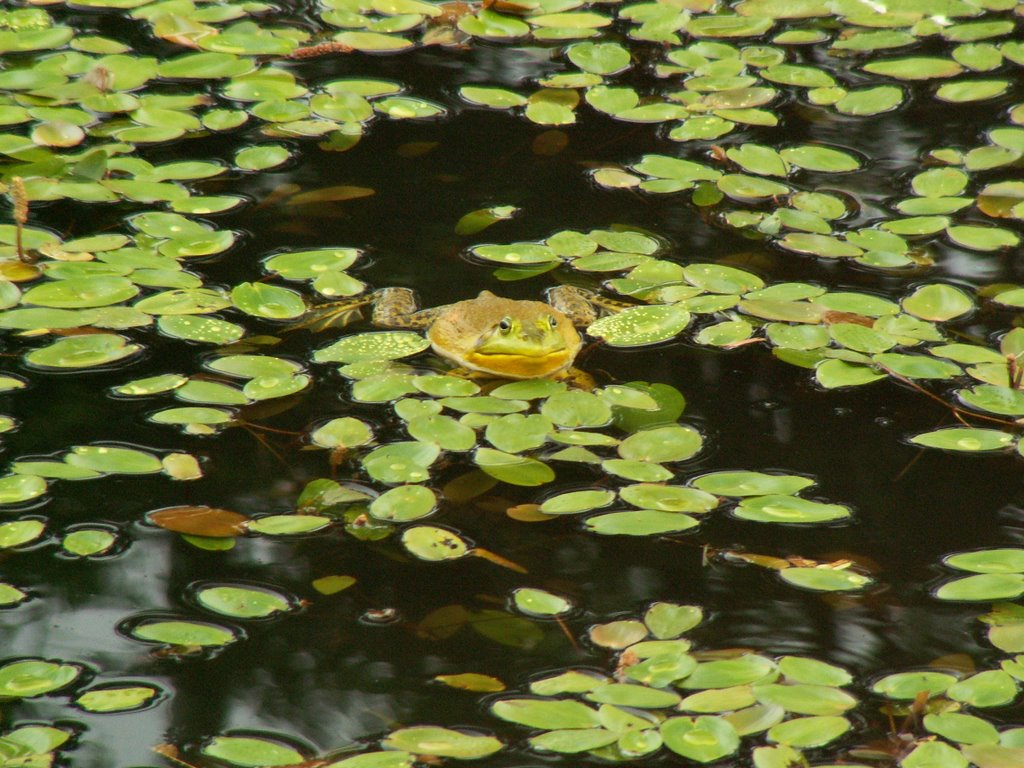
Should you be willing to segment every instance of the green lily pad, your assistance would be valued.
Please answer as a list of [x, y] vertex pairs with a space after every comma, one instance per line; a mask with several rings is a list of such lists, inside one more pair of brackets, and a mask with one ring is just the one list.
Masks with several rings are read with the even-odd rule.
[[926, 692], [930, 696], [938, 696], [943, 694], [949, 687], [957, 682], [957, 678], [950, 674], [933, 671], [914, 671], [893, 674], [883, 677], [872, 685], [872, 691], [887, 698], [907, 701], [915, 699], [919, 693]]
[[691, 488], [677, 486], [648, 484], [635, 484], [621, 489], [620, 494], [623, 500], [637, 507], [672, 512], [700, 513], [709, 511], [718, 505], [717, 497], [709, 493]]
[[67, 464], [103, 473], [118, 474], [148, 474], [162, 471], [162, 465], [159, 459], [152, 454], [135, 449], [100, 445], [74, 446], [64, 459]]
[[523, 106], [527, 103], [526, 97], [506, 89], [492, 87], [462, 86], [459, 90], [459, 95], [469, 103], [500, 109], [506, 109]]
[[345, 337], [334, 343], [315, 352], [312, 358], [317, 362], [327, 362], [350, 363], [372, 360], [386, 360], [397, 359], [415, 354], [429, 347], [430, 343], [421, 334], [405, 331], [391, 331], [389, 332], [372, 332]]
[[671, 718], [663, 722], [659, 729], [665, 744], [668, 748], [685, 758], [701, 763], [711, 763], [736, 752], [739, 747], [739, 737], [732, 725], [720, 717], [710, 716], [701, 716], [696, 718], [678, 717]]
[[665, 305], [661, 306], [631, 307], [611, 316], [600, 319], [588, 327], [587, 331], [589, 335], [604, 339], [609, 345], [617, 347], [629, 347], [649, 345], [668, 340], [679, 334], [688, 325], [691, 313], [677, 306]]
[[29, 698], [46, 694], [65, 687], [76, 679], [81, 671], [77, 665], [61, 664], [39, 660], [22, 660], [7, 663], [0, 667], [0, 696], [12, 698]]
[[556, 474], [551, 468], [537, 459], [507, 453], [484, 447], [480, 447], [474, 453], [473, 458], [475, 463], [487, 474], [501, 481], [515, 485], [528, 486], [537, 486], [553, 481]]
[[249, 283], [237, 284], [231, 291], [231, 299], [234, 306], [251, 316], [275, 320], [295, 319], [306, 312], [306, 304], [299, 294], [289, 289], [264, 283]]
[[1014, 678], [1003, 670], [987, 670], [972, 675], [950, 686], [946, 693], [950, 699], [975, 707], [983, 708], [1001, 706], [1008, 704], [1016, 698], [1018, 691], [1018, 685]]
[[0, 550], [18, 547], [33, 542], [41, 536], [45, 529], [45, 524], [42, 520], [30, 519], [21, 519], [0, 524]]
[[435, 509], [437, 505], [437, 499], [435, 495], [430, 489], [417, 485], [403, 485], [389, 490], [374, 500], [369, 507], [369, 512], [374, 518], [394, 522], [406, 522], [419, 519], [430, 515]]
[[209, 756], [243, 768], [262, 768], [272, 766], [287, 766], [296, 765], [305, 761], [304, 756], [293, 748], [282, 743], [263, 738], [230, 736], [216, 736], [202, 748], [202, 753]]
[[429, 479], [429, 468], [439, 456], [440, 449], [436, 444], [408, 441], [393, 443], [375, 448], [362, 459], [363, 468], [376, 480], [387, 483], [417, 483]]
[[518, 610], [530, 616], [543, 617], [557, 616], [566, 613], [572, 609], [572, 604], [569, 600], [541, 589], [529, 588], [518, 588], [512, 592], [513, 603]]
[[262, 618], [281, 612], [291, 610], [292, 606], [286, 597], [269, 589], [226, 585], [204, 587], [196, 592], [195, 599], [200, 606], [219, 614], [235, 618]]
[[679, 425], [673, 425], [642, 430], [631, 435], [621, 442], [617, 449], [620, 456], [628, 460], [657, 462], [682, 461], [691, 458], [701, 450], [703, 443], [702, 435], [693, 428]]
[[114, 276], [97, 276], [72, 278], [50, 282], [29, 289], [22, 297], [23, 303], [46, 307], [63, 308], [81, 308], [106, 306], [118, 303], [134, 297], [139, 291], [138, 287], [126, 278]]
[[89, 712], [105, 713], [125, 711], [140, 708], [154, 699], [158, 694], [157, 689], [147, 686], [106, 686], [91, 689], [78, 696], [74, 701], [77, 706]]
[[[814, 591], [832, 592], [837, 591], [853, 591], [862, 589], [873, 582], [871, 578], [855, 571], [844, 569], [805, 567], [790, 567], [779, 572], [780, 578], [791, 585]], [[819, 712], [806, 712], [806, 714], [826, 714]]]
[[168, 336], [193, 341], [223, 345], [234, 343], [244, 336], [245, 330], [242, 326], [216, 318], [206, 317], [197, 317], [189, 315], [169, 315], [158, 318], [157, 326], [161, 332]]
[[963, 427], [950, 427], [919, 434], [910, 438], [911, 442], [923, 446], [948, 450], [972, 452], [998, 450], [1009, 447], [1014, 442], [1014, 436], [1010, 433], [992, 429], [969, 428]]
[[588, 517], [584, 523], [588, 531], [604, 535], [619, 535], [640, 536], [663, 535], [684, 532], [699, 525], [699, 521], [688, 514], [642, 509], [601, 514]]
[[263, 144], [255, 146], [247, 147], [236, 153], [234, 160], [236, 167], [242, 170], [255, 171], [264, 170], [278, 166], [287, 161], [291, 156], [290, 150], [282, 145], [270, 144]]
[[[43, 477], [32, 474], [11, 474], [0, 477], [0, 505], [17, 504], [37, 498], [45, 493], [47, 489], [47, 484]], [[11, 468], [17, 473], [17, 466]]]
[[553, 730], [531, 737], [528, 741], [533, 748], [543, 751], [567, 754], [574, 754], [594, 750], [615, 743], [620, 737], [618, 733], [602, 728], [592, 729], [569, 729]]
[[847, 172], [858, 170], [861, 166], [861, 162], [851, 153], [824, 146], [807, 144], [781, 150], [780, 155], [785, 162], [806, 170], [833, 173]]
[[734, 512], [737, 518], [759, 522], [798, 524], [813, 524], [848, 519], [851, 515], [849, 508], [838, 504], [829, 504], [808, 500], [793, 496], [776, 494], [742, 499]]
[[526, 415], [515, 413], [502, 416], [488, 424], [485, 433], [486, 438], [496, 449], [512, 454], [539, 447], [544, 443], [554, 428], [552, 423], [548, 417], [540, 414]]
[[945, 564], [957, 569], [979, 573], [1024, 573], [1024, 549], [1014, 548], [996, 548], [960, 553], [948, 556], [942, 560]]
[[767, 735], [769, 741], [782, 744], [799, 749], [812, 748], [826, 745], [845, 733], [851, 728], [851, 724], [846, 718], [839, 716], [814, 716], [798, 718], [781, 723], [769, 729]]
[[116, 537], [111, 531], [100, 528], [79, 528], [69, 533], [63, 538], [61, 545], [64, 551], [71, 555], [81, 557], [88, 557], [103, 554], [110, 550], [116, 542]]
[[869, 73], [890, 77], [901, 80], [920, 80], [951, 77], [961, 73], [963, 68], [956, 62], [948, 58], [919, 56], [915, 57], [896, 58], [870, 62], [862, 67]]
[[1024, 593], [1024, 574], [1018, 573], [983, 573], [973, 576], [966, 577], [946, 583], [935, 592], [937, 598], [945, 600], [970, 601], [989, 601], [1009, 599], [1015, 599]]
[[788, 186], [779, 182], [743, 174], [726, 174], [717, 180], [718, 188], [729, 197], [741, 201], [754, 201], [787, 195], [791, 191]]
[[540, 511], [546, 514], [576, 514], [590, 511], [610, 505], [615, 500], [615, 492], [606, 490], [584, 490], [565, 493], [550, 497], [541, 504]]
[[283, 514], [279, 515], [269, 515], [250, 520], [246, 525], [248, 531], [261, 534], [275, 536], [287, 536], [308, 534], [328, 527], [332, 522], [331, 518], [322, 515], [302, 514]]
[[970, 249], [982, 251], [993, 251], [1017, 246], [1020, 242], [1020, 236], [1014, 231], [999, 227], [963, 225], [947, 227], [946, 232], [952, 242]]
[[960, 751], [945, 742], [937, 741], [918, 743], [914, 748], [900, 763], [901, 768], [926, 768], [932, 766], [938, 766], [942, 768], [967, 768], [968, 764], [967, 760]]
[[502, 748], [502, 743], [494, 737], [467, 734], [450, 729], [427, 726], [415, 726], [392, 731], [381, 743], [385, 748], [401, 750], [413, 754], [434, 755], [459, 759], [477, 759], [493, 754]]
[[592, 708], [580, 702], [568, 700], [521, 699], [502, 699], [491, 705], [491, 712], [500, 719], [521, 725], [548, 730], [561, 729], [582, 729], [600, 727], [600, 722], [597, 712]]
[[404, 529], [401, 540], [404, 547], [413, 555], [423, 560], [434, 561], [457, 559], [467, 555], [470, 549], [468, 543], [454, 532], [447, 529], [434, 526], [418, 525]]
[[737, 471], [733, 472], [714, 472], [692, 480], [694, 487], [711, 494], [739, 497], [775, 495], [781, 494], [786, 495], [794, 494], [801, 490], [814, 484], [814, 479], [792, 475], [774, 475], [756, 472]]

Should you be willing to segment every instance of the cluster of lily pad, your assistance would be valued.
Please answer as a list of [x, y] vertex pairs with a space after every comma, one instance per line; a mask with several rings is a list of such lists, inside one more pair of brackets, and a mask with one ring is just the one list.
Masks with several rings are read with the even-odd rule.
[[[1008, 660], [998, 669], [965, 672], [937, 666], [890, 673], [859, 681], [845, 668], [809, 657], [790, 655], [775, 657], [749, 649], [701, 649], [683, 636], [703, 622], [703, 611], [698, 606], [661, 602], [651, 605], [639, 619], [623, 618], [590, 626], [585, 639], [597, 649], [616, 653], [614, 672], [605, 674], [588, 667], [567, 669], [533, 678], [524, 694], [487, 696], [488, 709], [496, 718], [531, 730], [522, 747], [539, 754], [586, 755], [614, 762], [637, 761], [668, 751], [702, 765], [729, 758], [748, 760], [758, 768], [777, 768], [805, 764], [811, 756], [830, 765], [865, 766], [857, 760], [887, 760], [905, 768], [965, 768], [969, 763], [984, 768], [1014, 766], [1024, 753], [1024, 727], [1002, 727], [984, 712], [1014, 702], [1024, 678], [1020, 657]], [[509, 748], [500, 738], [476, 730], [430, 725], [397, 727], [380, 738], [382, 750], [350, 755], [333, 753], [324, 760], [330, 768], [407, 768], [416, 760], [478, 760]], [[271, 737], [228, 734], [213, 737], [199, 751], [235, 765], [293, 765], [311, 759], [308, 753]], [[896, 718], [910, 715], [887, 743], [851, 744], [850, 731], [867, 723], [885, 732]], [[477, 691], [503, 691], [504, 682], [483, 674], [442, 675], [446, 684]], [[849, 689], [856, 684], [870, 693], [865, 702]], [[531, 595], [521, 602], [542, 604]]]
[[[796, 282], [768, 284], [755, 273], [729, 266], [696, 262], [684, 265], [657, 255], [660, 246], [655, 239], [638, 232], [574, 231], [565, 229], [541, 243], [477, 246], [471, 252], [478, 258], [504, 265], [501, 269], [547, 270], [566, 266], [580, 277], [631, 299], [646, 302], [599, 320], [587, 332], [613, 346], [627, 347], [671, 341], [697, 317], [692, 339], [699, 344], [729, 349], [754, 343], [768, 345], [780, 360], [813, 370], [817, 384], [827, 389], [864, 385], [889, 378], [921, 386], [920, 382], [962, 382], [967, 376], [979, 383], [949, 391], [949, 406], [961, 413], [1001, 423], [1002, 429], [955, 426], [910, 437], [912, 442], [923, 446], [965, 451], [985, 451], [1020, 445], [1014, 418], [1024, 415], [1024, 397], [1018, 372], [1024, 334], [1015, 328], [1000, 336], [997, 344], [952, 334], [946, 324], [970, 318], [980, 306], [1015, 308], [1021, 303], [1020, 289], [1003, 285], [974, 297], [954, 284], [939, 282], [920, 284], [896, 301], [873, 294], [853, 291], [831, 291], [820, 285]], [[883, 247], [894, 234], [874, 230], [874, 238], [862, 233], [862, 244]]]
[[[245, 326], [214, 314], [227, 310], [241, 318], [250, 317], [274, 321], [303, 318], [308, 308], [306, 298], [291, 288], [263, 281], [243, 282], [229, 289], [206, 285], [201, 276], [185, 267], [185, 259], [214, 255], [230, 248], [236, 235], [229, 230], [219, 230], [176, 213], [151, 211], [130, 217], [129, 222], [137, 234], [99, 234], [64, 241], [45, 230], [4, 225], [0, 233], [4, 252], [13, 257], [17, 242], [41, 255], [30, 263], [12, 259], [1, 264], [7, 278], [2, 285], [0, 328], [22, 332], [32, 338], [88, 327], [112, 332], [154, 327], [164, 336], [194, 342], [223, 345], [238, 341], [248, 332]], [[360, 254], [350, 247], [276, 253], [265, 261], [266, 272], [290, 281], [309, 281], [320, 296], [336, 298], [361, 292], [365, 286], [345, 271]], [[29, 350], [23, 358], [30, 367], [42, 369], [86, 369], [113, 364], [136, 356], [145, 347], [121, 334], [108, 332], [63, 334], [50, 344]], [[188, 162], [169, 165], [204, 165]]]
[[[618, 761], [653, 755], [664, 747], [696, 763], [712, 763], [750, 749], [754, 765], [764, 768], [800, 764], [807, 759], [801, 752], [830, 746], [853, 728], [849, 713], [870, 718], [872, 712], [845, 688], [855, 680], [848, 670], [813, 659], [794, 656], [774, 658], [747, 650], [699, 650], [680, 636], [701, 621], [700, 609], [661, 602], [650, 607], [641, 621], [626, 619], [591, 627], [588, 635], [595, 645], [621, 651], [614, 676], [600, 675], [588, 669], [571, 670], [532, 681], [528, 697], [501, 698], [491, 704], [491, 711], [500, 718], [533, 729], [527, 743], [537, 752], [584, 753]], [[882, 704], [882, 712], [897, 713], [922, 696], [927, 700], [919, 732], [906, 734], [892, 755], [901, 766], [1008, 765], [1021, 754], [1024, 730], [1015, 728], [1001, 730], [980, 715], [958, 712], [963, 706], [975, 711], [1006, 705], [1017, 696], [1022, 678], [1013, 662], [1007, 669], [989, 670], [963, 676], [937, 669], [896, 672], [871, 681], [870, 691]], [[832, 747], [829, 752], [847, 766], [860, 750]], [[745, 746], [744, 739], [751, 736], [768, 746]]]

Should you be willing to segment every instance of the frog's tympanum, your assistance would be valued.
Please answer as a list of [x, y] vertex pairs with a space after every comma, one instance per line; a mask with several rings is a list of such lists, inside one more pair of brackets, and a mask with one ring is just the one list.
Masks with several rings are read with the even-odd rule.
[[404, 288], [387, 288], [378, 292], [373, 311], [373, 322], [380, 326], [396, 328], [425, 328], [434, 351], [465, 369], [503, 378], [518, 379], [546, 378], [560, 375], [570, 368], [582, 345], [582, 340], [574, 325], [588, 325], [596, 316], [585, 292], [568, 286], [560, 286], [548, 292], [550, 304], [538, 301], [505, 299], [484, 290], [475, 298], [435, 308], [418, 310], [413, 292]]

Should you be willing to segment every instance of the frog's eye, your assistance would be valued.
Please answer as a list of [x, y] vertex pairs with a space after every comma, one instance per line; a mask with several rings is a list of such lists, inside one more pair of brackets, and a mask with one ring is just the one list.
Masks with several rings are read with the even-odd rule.
[[507, 333], [511, 330], [512, 326], [512, 321], [510, 317], [505, 317], [499, 322], [498, 327], [503, 333]]
[[557, 318], [553, 315], [548, 315], [548, 324], [552, 330], [557, 327]]

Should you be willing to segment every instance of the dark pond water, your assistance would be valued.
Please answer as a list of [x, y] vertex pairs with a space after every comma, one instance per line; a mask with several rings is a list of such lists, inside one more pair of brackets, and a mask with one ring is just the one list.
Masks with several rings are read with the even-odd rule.
[[[749, 648], [771, 658], [796, 654], [843, 666], [856, 678], [848, 690], [866, 702], [850, 715], [854, 731], [815, 756], [828, 763], [887, 729], [868, 690], [879, 676], [929, 665], [993, 670], [1013, 653], [993, 646], [978, 619], [995, 601], [938, 601], [933, 591], [954, 573], [940, 561], [954, 551], [1024, 547], [1021, 464], [1018, 453], [945, 451], [910, 444], [909, 436], [959, 424], [951, 409], [956, 390], [978, 384], [965, 376], [914, 385], [891, 377], [870, 385], [824, 389], [809, 370], [780, 361], [766, 342], [722, 348], [696, 342], [697, 330], [737, 315], [695, 313], [688, 329], [668, 342], [634, 348], [595, 344], [579, 360], [601, 385], [634, 381], [669, 384], [687, 398], [680, 422], [701, 431], [705, 447], [692, 459], [670, 463], [676, 485], [721, 469], [806, 475], [817, 482], [803, 497], [849, 506], [853, 516], [828, 526], [746, 522], [718, 508], [689, 533], [663, 536], [599, 536], [584, 530], [576, 514], [536, 524], [509, 519], [504, 510], [566, 491], [626, 484], [591, 466], [554, 462], [558, 479], [539, 488], [500, 483], [469, 500], [446, 500], [429, 520], [518, 565], [525, 574], [476, 556], [438, 563], [419, 561], [392, 537], [362, 542], [340, 525], [298, 536], [241, 536], [230, 551], [209, 551], [145, 521], [150, 511], [181, 505], [220, 507], [251, 517], [291, 514], [306, 483], [326, 476], [376, 494], [385, 490], [352, 456], [333, 469], [324, 450], [307, 450], [312, 427], [351, 415], [373, 426], [380, 444], [409, 438], [389, 404], [355, 402], [336, 364], [314, 364], [311, 353], [344, 335], [376, 330], [365, 320], [317, 334], [228, 305], [216, 315], [278, 342], [257, 351], [298, 362], [314, 379], [301, 393], [243, 409], [244, 423], [203, 436], [149, 421], [172, 397], [119, 397], [111, 388], [171, 371], [191, 376], [226, 349], [137, 327], [119, 331], [144, 349], [126, 361], [77, 368], [31, 366], [22, 355], [60, 338], [7, 331], [2, 370], [29, 385], [1, 396], [17, 426], [2, 437], [6, 462], [64, 456], [71, 446], [114, 444], [154, 453], [187, 452], [201, 460], [203, 478], [178, 482], [160, 473], [52, 481], [44, 495], [6, 506], [4, 519], [45, 520], [43, 537], [1, 553], [2, 581], [27, 592], [27, 600], [0, 610], [4, 663], [30, 657], [79, 665], [83, 671], [70, 688], [2, 703], [4, 728], [47, 723], [75, 731], [60, 760], [75, 766], [158, 766], [155, 745], [172, 744], [194, 765], [216, 764], [200, 750], [221, 735], [277, 738], [310, 757], [345, 749], [360, 752], [397, 727], [428, 724], [494, 733], [508, 745], [486, 763], [520, 765], [554, 761], [525, 744], [526, 731], [489, 713], [490, 696], [439, 685], [433, 676], [469, 672], [492, 675], [519, 692], [538, 675], [577, 666], [610, 673], [616, 654], [584, 638], [590, 625], [639, 615], [655, 601], [700, 605], [705, 621], [687, 635], [699, 650]], [[864, 62], [895, 57], [891, 50], [846, 59], [829, 55], [830, 41], [853, 22], [780, 21], [773, 33], [719, 41], [737, 46], [766, 45], [780, 28], [823, 28], [831, 37], [812, 46], [778, 46], [790, 62], [819, 66], [850, 87], [897, 82], [906, 95], [898, 109], [871, 116], [848, 116], [810, 102], [806, 88], [777, 83], [776, 127], [742, 125], [716, 140], [670, 141], [671, 120], [652, 124], [616, 119], [580, 104], [575, 125], [537, 125], [522, 115], [469, 105], [458, 94], [462, 85], [485, 84], [532, 94], [538, 78], [575, 70], [557, 42], [468, 39], [465, 48], [417, 47], [398, 54], [338, 53], [313, 59], [266, 59], [311, 87], [341, 78], [386, 79], [449, 110], [444, 117], [405, 120], [376, 117], [348, 152], [323, 151], [315, 139], [266, 138], [259, 118], [239, 130], [127, 148], [153, 165], [198, 159], [232, 166], [235, 152], [256, 142], [282, 143], [291, 156], [281, 167], [181, 182], [196, 195], [241, 195], [248, 201], [236, 210], [197, 218], [238, 237], [227, 251], [185, 262], [207, 287], [228, 288], [251, 280], [289, 286], [311, 305], [327, 303], [305, 283], [268, 277], [262, 261], [273, 253], [345, 246], [365, 251], [349, 272], [370, 286], [414, 287], [425, 307], [463, 300], [485, 289], [513, 298], [536, 299], [559, 280], [595, 286], [622, 273], [581, 275], [568, 266], [523, 280], [497, 280], [496, 266], [468, 254], [474, 244], [540, 241], [558, 231], [624, 228], [649, 233], [664, 243], [659, 260], [732, 266], [774, 283], [797, 281], [899, 301], [918, 285], [956, 285], [973, 299], [989, 285], [1022, 281], [1020, 248], [971, 249], [937, 231], [923, 234], [933, 265], [885, 269], [786, 249], [779, 235], [742, 232], [722, 219], [729, 210], [772, 212], [783, 197], [695, 206], [688, 191], [668, 195], [601, 187], [589, 172], [600, 167], [628, 168], [653, 153], [728, 169], [714, 153], [749, 142], [774, 148], [819, 143], [854, 154], [864, 166], [857, 172], [797, 171], [792, 190], [835, 190], [854, 205], [836, 231], [876, 227], [890, 220], [935, 148], [978, 148], [1024, 96], [1018, 58], [960, 79], [1006, 78], [1006, 92], [985, 101], [949, 104], [933, 97], [938, 80], [900, 81], [863, 72]], [[513, 589], [536, 587], [570, 598], [574, 609], [562, 619], [533, 619], [528, 642], [462, 629], [434, 638], [420, 622], [442, 607], [461, 605], [473, 611], [509, 609]], [[32, 201], [29, 224], [69, 239], [104, 233], [134, 234], [125, 217], [163, 204]], [[804, 590], [782, 582], [777, 572], [715, 552], [852, 561], [874, 582], [851, 593]], [[57, 4], [53, 23], [118, 40], [162, 61], [187, 51], [119, 8], [69, 10]], [[268, 588], [293, 597], [292, 610], [264, 619], [225, 618], [199, 605], [196, 594], [210, 585]], [[602, 37], [634, 50], [634, 69], [607, 79], [650, 96], [681, 88], [686, 73], [659, 80], [651, 70], [665, 52], [694, 42], [631, 42], [622, 17]], [[215, 623], [236, 633], [235, 643], [189, 652], [132, 637], [140, 622], [165, 618]], [[991, 347], [1017, 320], [1013, 310], [978, 298], [976, 310], [940, 325], [950, 340]], [[154, 686], [160, 694], [142, 708], [107, 714], [72, 706], [82, 691], [112, 683]], [[76, 558], [60, 548], [62, 536], [79, 525], [107, 526], [118, 538], [105, 554]], [[254, 104], [223, 98], [224, 79], [154, 80], [144, 87], [164, 93], [207, 93], [213, 105], [249, 110]], [[284, 3], [258, 24], [333, 33], [315, 4]], [[467, 212], [495, 205], [516, 205], [518, 214], [475, 235], [457, 236], [454, 224]], [[427, 486], [439, 491], [474, 468], [468, 455], [451, 453], [435, 466]], [[290, 194], [340, 186], [367, 187], [369, 197], [289, 205]], [[972, 199], [988, 184], [1019, 178], [1020, 162], [967, 172]], [[1004, 729], [1024, 722], [1018, 697], [1001, 706], [963, 709]], [[923, 36], [898, 53], [949, 57], [957, 42]], [[972, 206], [953, 219], [1020, 232], [1019, 218], [991, 219]], [[355, 585], [332, 596], [318, 593], [313, 580], [340, 574], [355, 577]], [[40, 67], [54, 51], [6, 55], [7, 69]], [[730, 764], [751, 765], [750, 748], [767, 742], [754, 734]], [[7, 155], [8, 174], [34, 178], [24, 159]], [[8, 105], [32, 103], [24, 90], [4, 90]], [[96, 134], [78, 148], [49, 148], [68, 155], [104, 141]], [[32, 122], [7, 126], [11, 136], [28, 136]], [[554, 138], [565, 146], [548, 154], [536, 144]], [[991, 43], [1012, 45], [1020, 25]], [[1015, 20], [998, 8], [983, 18]], [[619, 5], [592, 9], [613, 16]]]

